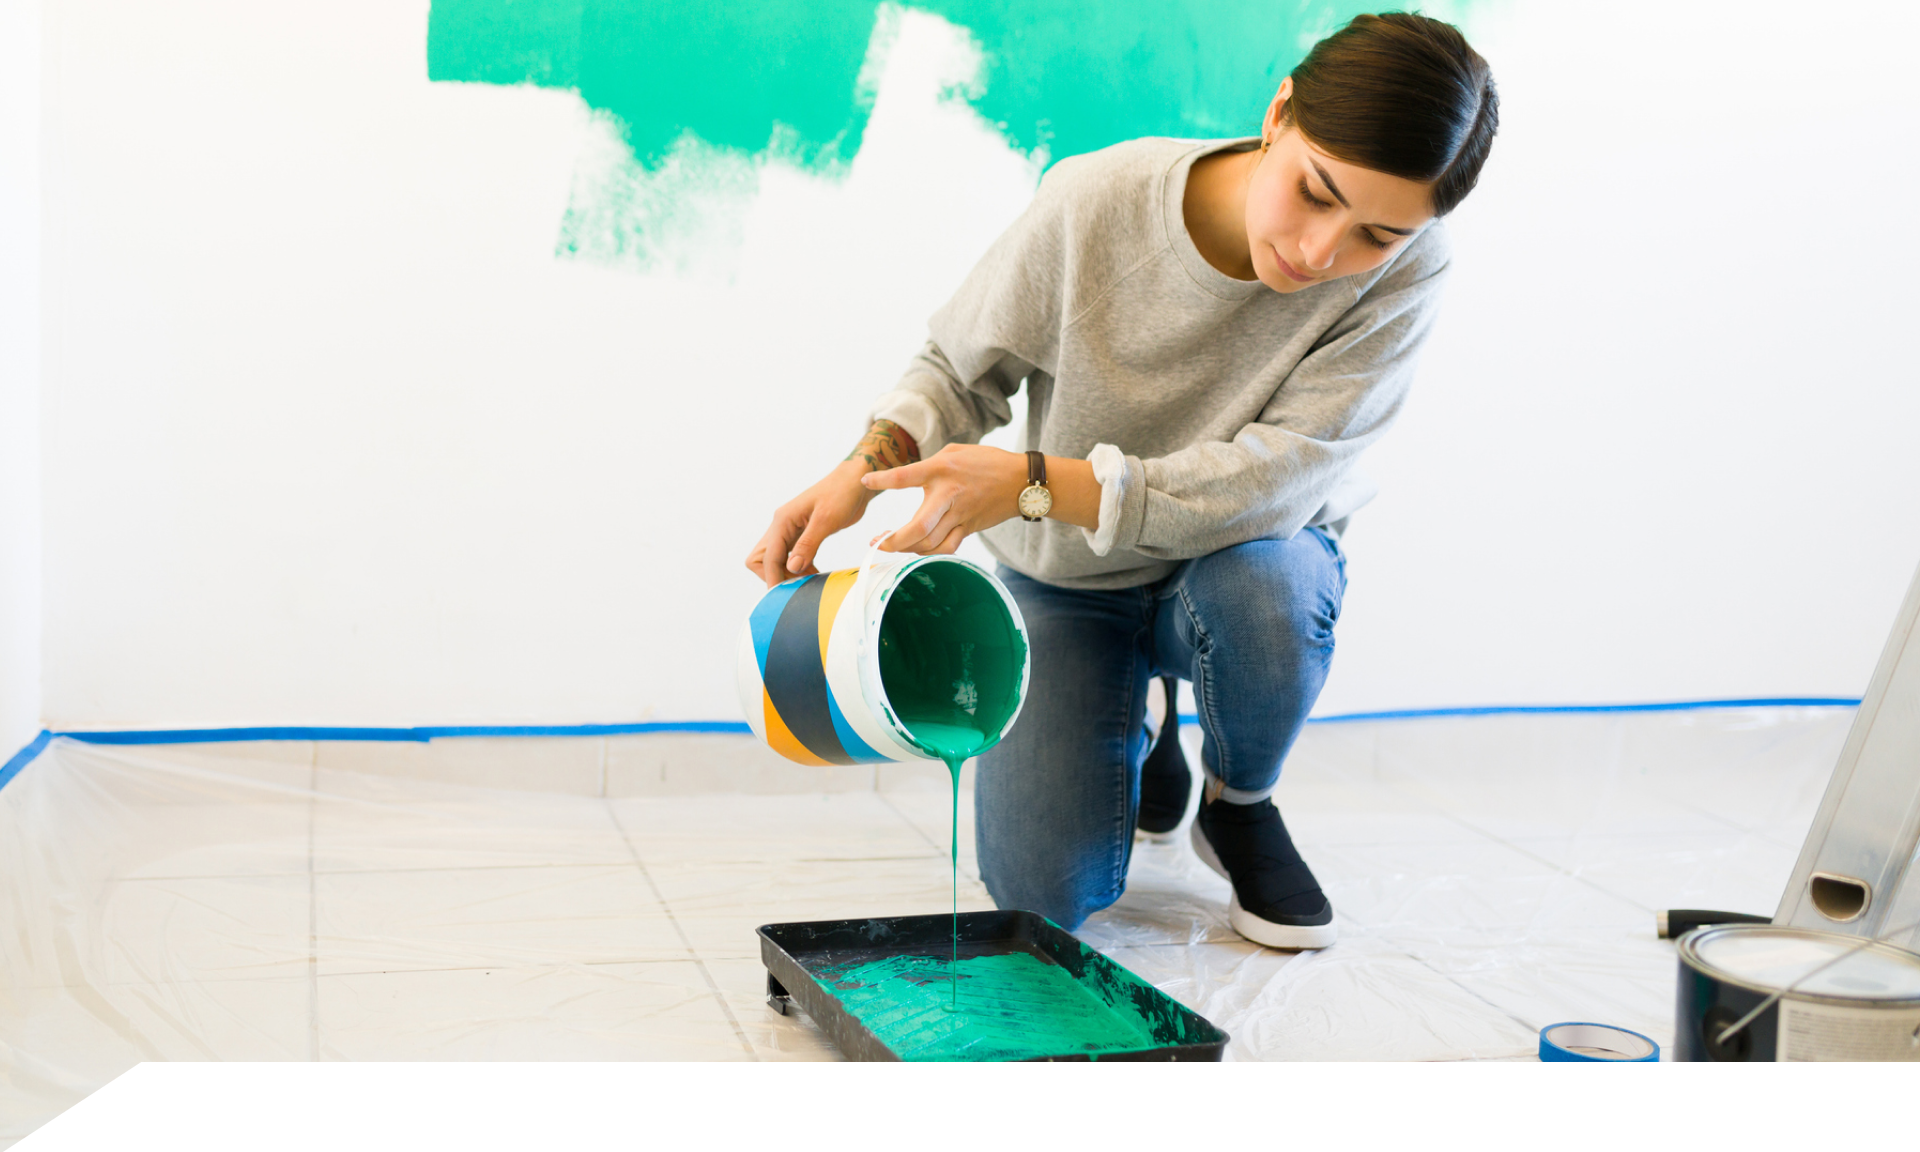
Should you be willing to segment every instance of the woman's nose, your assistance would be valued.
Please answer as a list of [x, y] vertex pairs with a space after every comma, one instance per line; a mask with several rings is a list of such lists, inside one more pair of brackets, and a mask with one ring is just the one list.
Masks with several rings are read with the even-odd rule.
[[1309, 271], [1324, 271], [1330, 267], [1338, 250], [1338, 234], [1331, 229], [1312, 230], [1302, 237], [1301, 254]]

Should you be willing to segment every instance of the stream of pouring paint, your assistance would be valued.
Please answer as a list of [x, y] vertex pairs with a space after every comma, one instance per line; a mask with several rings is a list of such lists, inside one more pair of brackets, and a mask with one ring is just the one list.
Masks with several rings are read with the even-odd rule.
[[950, 986], [949, 1011], [957, 1011], [958, 966], [957, 891], [957, 821], [959, 780], [963, 763], [986, 744], [989, 735], [974, 728], [953, 724], [921, 721], [910, 723], [910, 729], [923, 748], [936, 754], [948, 766], [952, 788], [950, 847], [950, 863], [953, 897], [952, 948], [949, 966]]

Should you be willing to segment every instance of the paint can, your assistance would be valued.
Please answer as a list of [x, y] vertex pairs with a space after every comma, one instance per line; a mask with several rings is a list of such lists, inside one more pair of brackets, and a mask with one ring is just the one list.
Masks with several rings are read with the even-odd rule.
[[1732, 924], [1696, 928], [1679, 940], [1675, 1057], [1686, 1061], [1920, 1061], [1920, 955], [1885, 942], [1785, 926]]
[[1026, 695], [1030, 665], [1026, 628], [1011, 594], [991, 573], [969, 561], [950, 556], [880, 554], [876, 547], [860, 567], [795, 578], [767, 591], [742, 626], [737, 657], [737, 686], [743, 711], [755, 735], [787, 760], [813, 765], [947, 759], [957, 746], [971, 756], [997, 743], [1016, 720]]

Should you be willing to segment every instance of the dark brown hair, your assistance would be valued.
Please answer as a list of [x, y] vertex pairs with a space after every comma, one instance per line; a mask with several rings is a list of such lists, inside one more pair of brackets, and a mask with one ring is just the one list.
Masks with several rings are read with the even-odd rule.
[[1490, 67], [1453, 25], [1416, 14], [1391, 12], [1358, 16], [1340, 30], [1321, 40], [1292, 72], [1293, 94], [1283, 111], [1284, 123], [1297, 127], [1313, 144], [1340, 160], [1398, 177], [1431, 185], [1435, 215], [1447, 215], [1474, 188], [1498, 126], [1498, 98]]

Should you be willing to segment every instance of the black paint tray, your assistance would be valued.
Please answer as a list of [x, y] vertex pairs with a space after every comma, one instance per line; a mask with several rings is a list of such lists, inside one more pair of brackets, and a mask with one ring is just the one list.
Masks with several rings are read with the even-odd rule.
[[[1228, 1037], [1225, 1032], [1041, 916], [1030, 911], [976, 911], [958, 915], [958, 953], [964, 973], [967, 960], [1020, 954], [1061, 970], [1088, 999], [1074, 998], [1089, 1029], [1111, 1035], [1119, 1028], [1140, 1039], [1138, 1045], [1106, 1045], [1093, 1053], [1077, 1042], [1060, 1043], [1061, 1050], [1023, 1055], [924, 1055], [922, 1050], [896, 1052], [850, 1007], [848, 998], [879, 986], [863, 983], [859, 974], [885, 963], [914, 966], [924, 977], [909, 975], [909, 993], [923, 1000], [945, 995], [954, 920], [948, 913], [892, 918], [771, 924], [758, 928], [771, 1006], [785, 1014], [796, 1006], [807, 1013], [850, 1060], [950, 1059], [1125, 1060], [1219, 1060]], [[993, 999], [992, 993], [959, 982], [959, 1009], [1007, 1019], [1030, 1019], [1031, 1005]], [[877, 1001], [864, 1011], [869, 1019], [881, 1020], [887, 1001]], [[925, 1008], [916, 1011], [939, 1022]], [[1013, 961], [1026, 970], [1032, 963]]]

